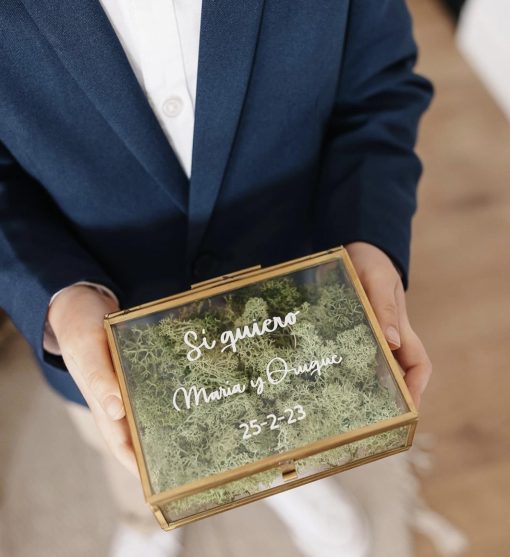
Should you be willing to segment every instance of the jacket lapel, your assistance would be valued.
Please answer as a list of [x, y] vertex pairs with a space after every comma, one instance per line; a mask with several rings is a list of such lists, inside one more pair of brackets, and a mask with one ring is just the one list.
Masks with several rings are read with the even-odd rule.
[[128, 149], [139, 161], [144, 168], [171, 197], [182, 212], [187, 212], [189, 183], [150, 106], [132, 71], [128, 61], [113, 29], [98, 0], [22, 0], [27, 10], [56, 53], [67, 70]]
[[264, 0], [203, 0], [202, 9], [193, 148], [192, 169], [189, 195], [187, 249], [188, 261], [193, 260], [199, 247], [212, 213], [224, 176], [247, 89], [256, 47]]

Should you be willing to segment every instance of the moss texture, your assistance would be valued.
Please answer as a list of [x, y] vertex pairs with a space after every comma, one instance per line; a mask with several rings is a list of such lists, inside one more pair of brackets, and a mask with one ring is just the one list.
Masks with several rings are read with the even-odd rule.
[[[395, 416], [401, 413], [392, 393], [381, 384], [376, 373], [384, 364], [376, 341], [355, 291], [338, 265], [310, 281], [310, 270], [259, 282], [231, 292], [195, 302], [151, 317], [123, 323], [116, 328], [116, 335], [153, 490], [159, 492], [279, 453]], [[219, 339], [221, 332], [277, 316], [284, 318], [291, 311], [299, 311], [296, 323], [263, 335], [239, 340], [236, 351], [221, 351], [222, 344], [203, 352], [200, 358], [191, 362], [185, 357], [190, 349], [183, 341], [184, 332], [194, 329], [201, 338], [203, 329], [208, 339]], [[174, 518], [224, 503], [270, 486], [281, 477], [277, 470], [271, 470], [166, 505], [164, 510]], [[305, 474], [316, 468], [330, 467], [402, 444], [403, 431], [395, 430], [309, 458], [297, 464], [298, 471]], [[294, 375], [276, 385], [268, 384], [260, 395], [250, 385], [250, 381], [264, 375], [269, 359], [279, 356], [292, 367], [336, 354], [343, 358], [341, 363], [323, 369], [322, 373]], [[173, 392], [180, 385], [217, 389], [219, 385], [234, 385], [239, 383], [247, 384], [247, 392], [177, 412], [172, 405]], [[259, 435], [244, 439], [240, 424], [256, 418], [261, 423], [269, 413], [280, 417], [285, 410], [299, 405], [306, 411], [306, 418], [294, 424], [283, 422], [276, 430], [265, 427]]]

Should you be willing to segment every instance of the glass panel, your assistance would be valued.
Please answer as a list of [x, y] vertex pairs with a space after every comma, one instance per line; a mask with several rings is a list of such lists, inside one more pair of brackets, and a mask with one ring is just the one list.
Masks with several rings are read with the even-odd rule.
[[[322, 265], [312, 265], [293, 273], [257, 281], [249, 285], [163, 311], [158, 311], [114, 325], [113, 329], [153, 491], [157, 493], [335, 435], [397, 416], [408, 410], [394, 383], [385, 358], [340, 258]], [[212, 503], [205, 493], [202, 502], [205, 507]], [[257, 483], [251, 482], [248, 491], [259, 488]], [[195, 507], [201, 505], [197, 495]]]
[[406, 444], [410, 426], [403, 426], [391, 430], [376, 434], [364, 439], [336, 448], [296, 461], [295, 466], [298, 473], [299, 477], [307, 476], [339, 466], [347, 464], [365, 458], [378, 455], [399, 448], [404, 448]]
[[173, 522], [209, 509], [214, 508], [265, 490], [283, 484], [282, 473], [277, 469], [272, 469], [240, 480], [234, 481], [212, 489], [163, 504], [160, 508], [165, 517], [168, 522]]
[[[206, 491], [164, 504], [161, 509], [167, 521], [173, 522], [191, 515], [241, 499], [255, 493], [259, 493], [284, 483], [280, 469], [272, 469], [267, 471], [211, 489]], [[299, 478], [306, 477], [365, 458], [382, 454], [395, 449], [402, 448], [406, 446], [410, 426], [404, 426], [376, 434], [364, 439], [357, 441], [296, 461], [295, 468]]]

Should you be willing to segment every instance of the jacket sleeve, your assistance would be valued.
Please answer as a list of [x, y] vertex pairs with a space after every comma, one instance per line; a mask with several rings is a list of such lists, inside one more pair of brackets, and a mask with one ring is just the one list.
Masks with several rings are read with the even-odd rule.
[[320, 177], [313, 211], [314, 245], [319, 250], [354, 241], [366, 241], [385, 251], [400, 271], [405, 289], [408, 284], [411, 221], [416, 208], [416, 188], [422, 169], [414, 150], [419, 119], [428, 106], [432, 96], [432, 86], [426, 79], [413, 72], [418, 52], [413, 37], [410, 15], [403, 0], [352, 0], [335, 102], [329, 121], [323, 145]]
[[27, 340], [40, 360], [66, 370], [62, 357], [50, 354], [43, 349], [43, 339], [47, 310], [52, 295], [66, 286], [79, 281], [95, 282], [110, 288], [118, 298], [122, 297], [120, 290], [102, 267], [84, 247], [74, 233], [70, 225], [46, 191], [39, 183], [22, 169], [4, 146], [0, 142], [0, 304], [10, 316], [16, 326]]

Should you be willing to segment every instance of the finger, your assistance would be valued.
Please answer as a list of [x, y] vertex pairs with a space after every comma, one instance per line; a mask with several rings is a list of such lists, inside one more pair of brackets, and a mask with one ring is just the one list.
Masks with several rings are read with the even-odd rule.
[[364, 287], [386, 339], [391, 349], [396, 351], [401, 345], [399, 314], [396, 293], [397, 285], [393, 276], [372, 274], [370, 278], [365, 281]]
[[422, 395], [426, 388], [432, 373], [432, 366], [424, 347], [417, 335], [412, 331], [404, 340], [402, 348], [397, 352], [397, 357], [405, 372], [405, 381], [412, 396], [418, 408]]
[[96, 423], [109, 450], [120, 463], [131, 473], [138, 479], [140, 479], [128, 425], [126, 418], [114, 421], [113, 422], [96, 400], [92, 400], [90, 407]]
[[404, 379], [416, 406], [419, 407], [421, 401], [421, 397], [427, 386], [432, 373], [432, 365], [425, 349], [420, 339], [410, 326], [406, 315], [402, 317], [401, 323], [402, 347], [395, 352], [395, 356], [404, 372]]
[[113, 369], [105, 335], [101, 328], [80, 336], [75, 335], [73, 342], [67, 345], [62, 354], [76, 383], [82, 392], [85, 388], [90, 396], [95, 399], [110, 418], [114, 420], [121, 420], [125, 415], [125, 410], [122, 402], [119, 385]]
[[[140, 481], [140, 477], [133, 448], [129, 434], [129, 430], [126, 418], [123, 419], [115, 421], [108, 420], [108, 426], [114, 430], [112, 433], [112, 442], [110, 449], [114, 455], [125, 468]], [[105, 420], [107, 420], [108, 416], [105, 416]]]

